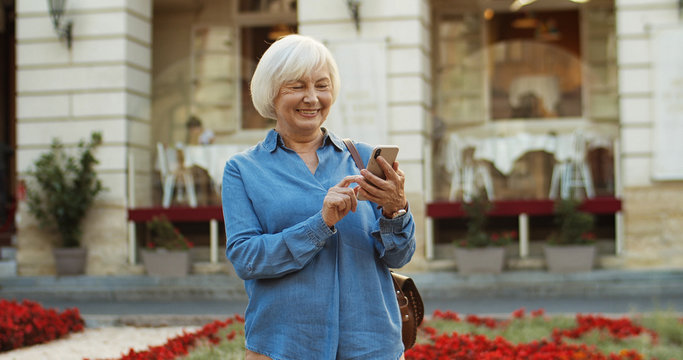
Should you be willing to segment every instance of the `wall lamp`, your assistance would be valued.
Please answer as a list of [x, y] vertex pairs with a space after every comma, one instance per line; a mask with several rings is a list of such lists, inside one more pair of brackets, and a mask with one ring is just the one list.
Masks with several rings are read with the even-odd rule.
[[71, 49], [72, 37], [72, 26], [73, 24], [71, 20], [66, 20], [64, 19], [66, 3], [66, 0], [48, 0], [48, 7], [53, 26], [60, 40], [65, 39], [66, 40], [67, 48]]
[[357, 32], [360, 32], [360, 6], [361, 0], [347, 0], [347, 6], [351, 15], [351, 16], [354, 21]]

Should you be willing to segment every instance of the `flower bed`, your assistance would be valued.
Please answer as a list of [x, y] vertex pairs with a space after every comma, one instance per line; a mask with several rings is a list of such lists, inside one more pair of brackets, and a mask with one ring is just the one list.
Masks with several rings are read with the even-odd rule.
[[46, 309], [36, 302], [25, 300], [21, 302], [0, 299], [0, 353], [18, 348], [47, 342], [64, 336], [72, 332], [81, 332], [84, 328], [84, 321], [81, 317], [78, 308], [68, 309], [60, 313], [53, 309]]
[[242, 339], [244, 335], [243, 328], [244, 318], [238, 315], [223, 321], [218, 320], [205, 325], [196, 332], [186, 333], [168, 340], [165, 344], [158, 346], [154, 346], [142, 351], [136, 351], [132, 349], [126, 354], [119, 359], [121, 360], [171, 360], [181, 356], [187, 356], [190, 352], [203, 345], [210, 347], [217, 346], [223, 342], [232, 342], [239, 334]]
[[[417, 345], [405, 353], [406, 360], [505, 360], [509, 359], [542, 360], [664, 360], [683, 359], [683, 320], [666, 313], [640, 318], [613, 318], [597, 315], [578, 315], [574, 318], [559, 316], [548, 317], [542, 309], [527, 314], [524, 309], [518, 309], [507, 319], [498, 319], [473, 315], [462, 316], [452, 311], [435, 311], [430, 320], [423, 323]], [[225, 321], [218, 321], [208, 324], [198, 331], [170, 339], [166, 344], [138, 352], [132, 350], [120, 360], [182, 359], [186, 360], [213, 359], [244, 359], [244, 344], [243, 317], [236, 316]]]

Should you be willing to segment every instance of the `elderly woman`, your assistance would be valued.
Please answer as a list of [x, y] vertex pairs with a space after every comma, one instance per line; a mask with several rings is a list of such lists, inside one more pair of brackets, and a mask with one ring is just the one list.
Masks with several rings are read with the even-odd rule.
[[[415, 249], [414, 222], [404, 192], [404, 175], [397, 163], [390, 164], [379, 156], [386, 180], [358, 168], [342, 140], [322, 127], [339, 91], [340, 81], [336, 63], [328, 50], [318, 41], [299, 35], [290, 35], [273, 43], [260, 60], [251, 81], [252, 101], [262, 116], [276, 120], [276, 125], [257, 146], [230, 158], [225, 167], [222, 189], [223, 208], [227, 240], [226, 254], [240, 277], [244, 279], [249, 301], [245, 316], [247, 359], [401, 359], [403, 351], [400, 314], [389, 269], [401, 267], [410, 261]], [[356, 143], [364, 162], [370, 157], [371, 148], [368, 144]], [[357, 201], [359, 191], [370, 201]]]

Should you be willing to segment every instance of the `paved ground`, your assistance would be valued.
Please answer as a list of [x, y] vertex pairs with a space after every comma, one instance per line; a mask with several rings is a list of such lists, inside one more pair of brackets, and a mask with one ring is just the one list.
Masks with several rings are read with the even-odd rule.
[[[665, 297], [621, 296], [623, 297], [594, 298], [563, 297], [559, 298], [474, 298], [452, 299], [425, 299], [425, 314], [432, 314], [435, 309], [450, 310], [463, 314], [472, 314], [505, 316], [522, 307], [529, 311], [542, 308], [549, 314], [600, 313], [617, 315], [633, 313], [670, 310], [683, 314], [683, 296]], [[246, 307], [246, 301], [235, 300], [157, 301], [53, 301], [41, 301], [44, 306], [62, 309], [77, 306], [91, 326], [119, 324], [136, 325], [184, 325], [201, 324], [215, 318], [220, 319], [235, 314], [243, 314]]]
[[[529, 311], [542, 308], [549, 313], [590, 313], [621, 314], [662, 310], [672, 310], [683, 314], [683, 270], [637, 271], [609, 271], [603, 270], [588, 273], [566, 274], [552, 274], [544, 272], [510, 272], [498, 275], [482, 275], [462, 276], [454, 272], [443, 272], [412, 274], [423, 296], [427, 315], [438, 309], [455, 311], [462, 314], [483, 314], [508, 315], [513, 311], [523, 307]], [[157, 278], [142, 276], [110, 277], [26, 277], [0, 278], [0, 298], [37, 300], [45, 306], [61, 309], [77, 306], [91, 326], [122, 325], [179, 325], [202, 324], [212, 319], [243, 313], [247, 303], [242, 281], [230, 275], [192, 275], [186, 278]]]

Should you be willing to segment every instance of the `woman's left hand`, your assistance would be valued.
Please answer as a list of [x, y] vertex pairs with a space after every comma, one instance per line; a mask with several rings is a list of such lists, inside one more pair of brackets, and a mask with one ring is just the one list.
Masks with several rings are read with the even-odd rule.
[[404, 191], [405, 174], [398, 166], [398, 162], [394, 162], [392, 167], [382, 156], [378, 156], [377, 160], [385, 175], [385, 180], [373, 174], [365, 168], [361, 172], [363, 178], [357, 182], [361, 188], [361, 190], [366, 198], [382, 207], [383, 214], [387, 217], [391, 217], [397, 211], [406, 207], [407, 201]]

